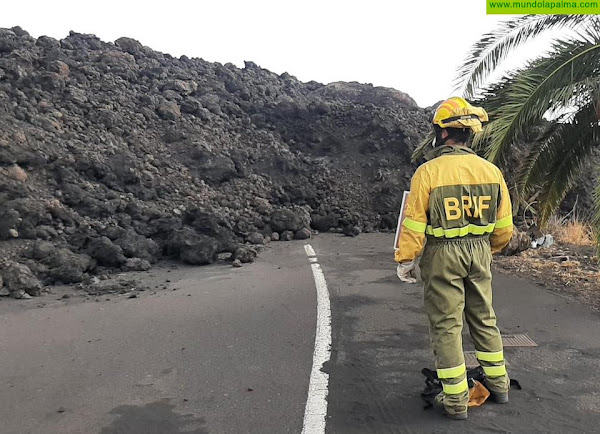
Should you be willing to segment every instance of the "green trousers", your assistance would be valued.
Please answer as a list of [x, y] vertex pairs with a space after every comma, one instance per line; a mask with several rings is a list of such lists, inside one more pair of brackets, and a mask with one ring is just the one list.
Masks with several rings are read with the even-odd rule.
[[452, 239], [437, 239], [429, 236], [420, 263], [421, 276], [424, 282], [424, 303], [430, 326], [430, 337], [435, 357], [438, 376], [442, 381], [444, 392], [444, 406], [462, 406], [468, 404], [468, 388], [462, 343], [463, 313], [475, 346], [477, 357], [486, 375], [491, 392], [508, 392], [510, 382], [506, 371], [501, 337], [496, 324], [496, 316], [492, 306], [492, 277], [490, 268], [492, 259], [490, 244], [488, 237], [468, 237]]

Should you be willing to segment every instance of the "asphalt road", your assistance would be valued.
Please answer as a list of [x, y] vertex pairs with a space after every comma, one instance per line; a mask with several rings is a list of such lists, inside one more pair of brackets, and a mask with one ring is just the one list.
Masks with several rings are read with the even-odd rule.
[[[281, 433], [301, 431], [315, 340], [316, 292], [309, 262], [301, 242], [273, 243], [254, 263], [237, 270], [225, 265], [171, 268], [168, 263], [137, 277], [151, 284], [165, 284], [168, 289], [144, 293], [138, 298], [113, 297], [87, 301], [77, 297], [58, 300], [56, 295], [28, 301], [0, 300], [0, 433]], [[331, 296], [333, 339], [331, 361], [323, 368], [329, 375], [327, 433], [482, 432], [600, 432], [600, 315], [567, 297], [509, 276], [495, 274], [495, 305], [503, 334], [527, 333], [539, 347], [506, 348], [510, 375], [520, 381], [524, 390], [513, 391], [508, 405], [487, 404], [470, 412], [468, 422], [448, 421], [433, 410], [423, 410], [419, 395], [425, 383], [419, 371], [424, 367], [433, 367], [419, 285], [401, 284], [396, 278], [390, 250], [393, 234], [365, 234], [355, 238], [326, 234], [310, 240], [323, 269]], [[465, 349], [470, 350], [470, 340], [465, 336]]]
[[[327, 433], [442, 433], [471, 432], [475, 433], [524, 432], [565, 433], [600, 432], [600, 315], [567, 297], [510, 276], [495, 273], [494, 288], [494, 303], [502, 334], [526, 334], [540, 346], [505, 348], [509, 374], [521, 383], [523, 390], [512, 391], [508, 405], [487, 404], [471, 410], [467, 421], [449, 421], [433, 410], [424, 410], [420, 397], [425, 378], [419, 373], [423, 367], [433, 368], [433, 355], [429, 348], [427, 321], [422, 308], [422, 286], [398, 283], [393, 266], [390, 270], [390, 250], [393, 240], [389, 235], [374, 234], [351, 239], [340, 237], [318, 237], [312, 242], [328, 281], [332, 304], [333, 338], [332, 360], [326, 368], [330, 375], [330, 385]], [[463, 338], [465, 350], [473, 350], [470, 337]]]
[[[0, 434], [49, 433], [151, 434], [188, 433], [295, 433], [301, 431], [313, 353], [316, 293], [308, 260], [301, 243], [279, 243], [263, 254], [257, 263], [238, 269], [222, 265], [172, 269], [167, 265], [138, 277], [149, 283], [167, 284], [168, 289], [130, 299], [123, 296], [84, 302], [74, 296], [64, 301], [56, 301], [56, 295], [23, 302], [0, 300]], [[42, 309], [31, 303], [42, 301], [55, 301]]]

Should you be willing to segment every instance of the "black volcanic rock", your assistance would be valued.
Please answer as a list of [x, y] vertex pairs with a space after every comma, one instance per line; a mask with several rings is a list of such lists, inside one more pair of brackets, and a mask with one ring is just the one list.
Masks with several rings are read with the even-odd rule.
[[[321, 230], [340, 230], [346, 227], [374, 230], [387, 227], [396, 220], [402, 191], [407, 188], [415, 166], [410, 164], [410, 155], [429, 125], [427, 115], [408, 95], [395, 90], [354, 83], [302, 83], [289, 74], [278, 75], [247, 61], [244, 68], [158, 53], [127, 37], [108, 44], [94, 36], [72, 32], [60, 41], [47, 37], [33, 38], [20, 28], [0, 29], [0, 268], [15, 251], [41, 239], [60, 245], [56, 267], [39, 263], [47, 278], [75, 281], [99, 269], [142, 269], [166, 254], [191, 263], [211, 263], [219, 252], [239, 252], [240, 260], [250, 258], [238, 248], [247, 240], [279, 233], [285, 240], [310, 227]], [[69, 270], [63, 266], [73, 253], [76, 267]]]

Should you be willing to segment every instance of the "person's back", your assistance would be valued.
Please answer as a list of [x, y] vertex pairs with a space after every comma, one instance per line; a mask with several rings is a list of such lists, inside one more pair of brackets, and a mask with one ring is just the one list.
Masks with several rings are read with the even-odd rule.
[[[512, 210], [508, 190], [501, 172], [496, 166], [480, 157], [466, 146], [448, 145], [436, 150], [436, 157], [419, 167], [414, 175], [411, 190], [417, 190], [409, 198], [404, 226], [437, 238], [451, 238], [484, 235], [489, 236], [493, 254], [503, 248], [512, 236]], [[422, 237], [415, 238], [407, 236], [401, 238], [395, 257], [397, 262], [414, 259], [423, 247]], [[422, 193], [426, 193], [427, 203], [422, 203], [425, 197]]]
[[[438, 157], [421, 166], [429, 178], [430, 197], [429, 202], [429, 224], [426, 231], [426, 235], [441, 236], [452, 238], [458, 236], [481, 235], [493, 233], [494, 229], [501, 229], [504, 224], [512, 223], [511, 211], [507, 204], [502, 202], [502, 191], [505, 187], [503, 176], [496, 166], [473, 153], [469, 148], [458, 146], [447, 146]], [[497, 220], [498, 213], [501, 217]]]

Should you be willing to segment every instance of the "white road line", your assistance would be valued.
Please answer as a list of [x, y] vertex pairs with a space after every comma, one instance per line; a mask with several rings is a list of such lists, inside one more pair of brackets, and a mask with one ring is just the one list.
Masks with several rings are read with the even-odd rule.
[[[318, 263], [310, 263], [317, 291], [317, 322], [314, 353], [307, 400], [305, 409], [302, 434], [321, 434], [325, 433], [327, 409], [328, 383], [329, 375], [321, 370], [323, 364], [330, 360], [331, 344], [331, 315], [329, 294], [323, 271]], [[308, 256], [317, 256], [311, 245], [306, 244], [305, 249]]]
[[304, 247], [306, 252], [309, 257], [312, 256], [316, 256], [316, 254], [314, 250], [310, 244], [305, 244]]

